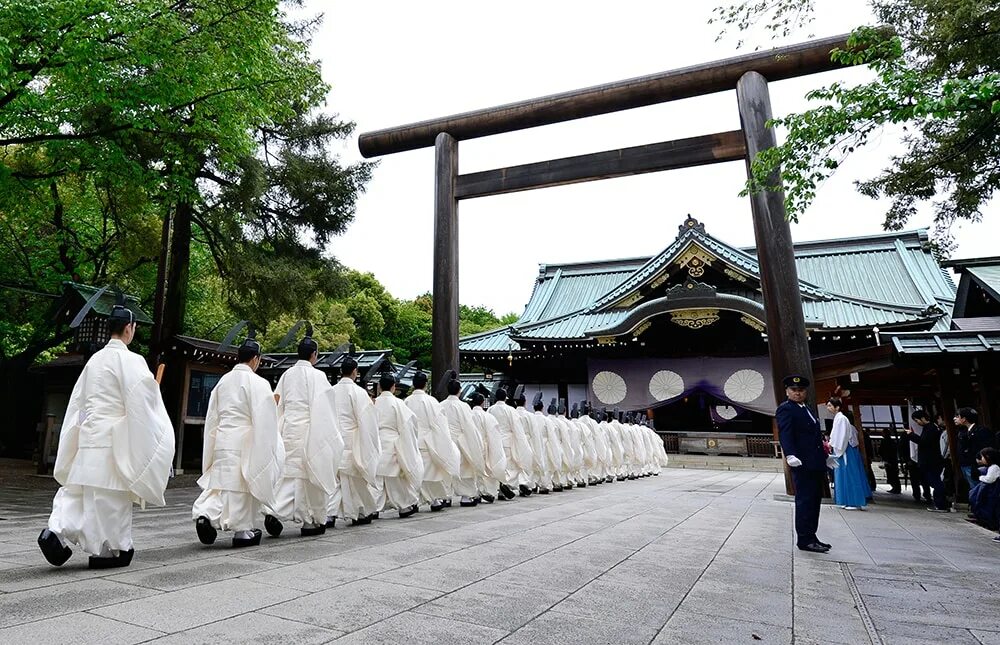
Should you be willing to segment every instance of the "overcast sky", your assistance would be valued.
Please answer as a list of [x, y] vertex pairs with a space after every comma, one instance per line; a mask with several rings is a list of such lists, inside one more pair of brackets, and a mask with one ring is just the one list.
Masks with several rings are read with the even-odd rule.
[[[310, 0], [308, 8], [327, 17], [313, 45], [331, 89], [327, 107], [357, 125], [357, 134], [341, 150], [344, 160], [358, 160], [357, 135], [363, 132], [715, 60], [738, 54], [734, 38], [715, 43], [716, 27], [706, 24], [716, 0], [591, 2], [562, 0], [509, 0], [497, 3], [430, 0], [423, 2]], [[520, 313], [529, 298], [539, 264], [653, 255], [670, 244], [687, 213], [704, 222], [709, 233], [737, 246], [754, 244], [749, 202], [737, 195], [746, 177], [743, 162], [730, 163], [463, 201], [460, 208], [460, 302]], [[411, 298], [432, 288], [433, 149], [383, 156], [348, 232], [330, 245], [332, 253], [347, 266], [373, 273], [396, 297]], [[459, 143], [461, 173], [737, 129], [740, 125], [733, 91], [719, 94]], [[897, 135], [890, 133], [854, 157], [821, 190], [812, 208], [792, 230], [797, 241], [880, 233], [885, 205], [856, 194], [853, 181], [875, 175], [899, 147]], [[812, 27], [779, 44], [838, 34], [872, 20], [862, 0], [818, 0], [818, 19]], [[772, 103], [776, 116], [802, 110], [809, 104], [802, 97], [811, 88], [837, 80], [859, 81], [869, 77], [866, 70], [852, 69], [771, 84]], [[1000, 228], [997, 217], [956, 227], [959, 258], [994, 254]], [[907, 228], [930, 226], [926, 215]], [[774, 46], [762, 36], [755, 44]]]

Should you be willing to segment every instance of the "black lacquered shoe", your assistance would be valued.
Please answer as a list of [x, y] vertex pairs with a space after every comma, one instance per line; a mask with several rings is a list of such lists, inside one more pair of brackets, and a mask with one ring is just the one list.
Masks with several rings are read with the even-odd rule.
[[309, 527], [304, 526], [300, 529], [300, 533], [302, 537], [306, 537], [317, 536], [325, 534], [326, 530], [326, 525], [317, 525]]
[[134, 548], [127, 551], [120, 551], [117, 556], [109, 557], [104, 557], [90, 556], [88, 564], [90, 569], [102, 569], [121, 568], [129, 566], [134, 556]]
[[328, 529], [332, 529], [335, 528], [336, 517], [334, 516], [327, 517], [324, 527]]
[[815, 543], [816, 542], [806, 545], [798, 545], [799, 549], [804, 551], [818, 553], [827, 553], [829, 549], [820, 545], [821, 544]]
[[399, 516], [401, 519], [409, 517], [413, 515], [418, 512], [418, 506], [419, 505], [415, 504], [403, 510], [399, 511]]
[[199, 540], [202, 544], [209, 545], [213, 544], [217, 538], [218, 532], [211, 524], [208, 518], [204, 516], [200, 516], [196, 521], [196, 530]]
[[271, 537], [278, 537], [281, 533], [283, 529], [283, 525], [277, 518], [272, 515], [266, 515], [264, 521], [264, 528]]
[[63, 545], [56, 534], [45, 528], [39, 535], [37, 542], [46, 560], [53, 566], [62, 566], [69, 559], [72, 554], [72, 550], [68, 547]]
[[235, 548], [241, 548], [260, 545], [262, 537], [262, 531], [259, 529], [252, 529], [252, 537], [233, 537], [232, 542], [232, 546]]
[[481, 499], [484, 503], [489, 504], [495, 503], [494, 502], [496, 498], [493, 495], [487, 494], [486, 495], [485, 493], [481, 495]]

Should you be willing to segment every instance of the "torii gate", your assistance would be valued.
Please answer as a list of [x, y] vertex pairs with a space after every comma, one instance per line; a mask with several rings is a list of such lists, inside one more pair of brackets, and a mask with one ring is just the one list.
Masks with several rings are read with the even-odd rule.
[[[837, 69], [843, 65], [831, 61], [831, 51], [847, 46], [847, 35], [833, 37], [699, 65], [362, 134], [359, 140], [360, 153], [368, 158], [435, 145], [435, 222], [432, 335], [432, 370], [435, 375], [459, 366], [458, 203], [463, 199], [737, 160], [751, 161], [760, 151], [776, 146], [774, 130], [765, 126], [772, 115], [767, 83]], [[497, 134], [735, 89], [742, 126], [740, 130], [465, 174], [458, 172], [458, 141]], [[784, 401], [782, 378], [791, 373], [813, 376], [790, 231], [778, 171], [767, 178], [770, 189], [750, 196], [760, 270], [776, 403]]]

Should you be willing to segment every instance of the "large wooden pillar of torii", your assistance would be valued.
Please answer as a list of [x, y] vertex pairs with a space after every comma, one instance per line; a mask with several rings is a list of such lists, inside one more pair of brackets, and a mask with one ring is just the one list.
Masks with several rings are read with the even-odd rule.
[[[831, 51], [846, 46], [847, 37], [843, 35], [704, 64], [362, 134], [358, 145], [365, 158], [434, 146], [436, 162], [432, 372], [436, 375], [458, 366], [458, 206], [460, 200], [559, 185], [738, 160], [748, 162], [761, 151], [775, 145], [775, 134], [767, 125], [771, 112], [767, 83], [832, 70], [842, 66], [831, 61]], [[458, 171], [458, 141], [481, 137], [735, 89], [743, 128], [739, 130], [515, 166], [462, 175]], [[811, 377], [811, 363], [791, 240], [778, 173], [769, 178], [773, 189], [750, 198], [763, 286], [770, 356], [777, 402], [783, 400], [782, 377], [793, 372]]]

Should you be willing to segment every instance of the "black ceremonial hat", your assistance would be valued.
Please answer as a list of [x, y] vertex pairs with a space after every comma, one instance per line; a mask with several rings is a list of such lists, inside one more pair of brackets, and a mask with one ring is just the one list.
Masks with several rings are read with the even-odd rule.
[[804, 376], [798, 375], [788, 375], [783, 380], [783, 384], [785, 388], [796, 387], [807, 388], [810, 384], [810, 380]]

